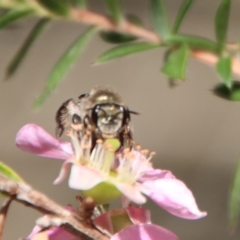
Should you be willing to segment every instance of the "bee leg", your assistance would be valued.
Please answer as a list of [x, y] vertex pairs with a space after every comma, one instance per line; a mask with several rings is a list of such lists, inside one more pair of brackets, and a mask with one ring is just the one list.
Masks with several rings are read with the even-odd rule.
[[130, 148], [131, 149], [133, 145], [133, 142], [132, 133], [129, 127], [130, 126], [125, 126], [125, 127], [119, 134], [119, 140], [121, 144], [121, 146], [119, 147]]
[[78, 105], [75, 103], [73, 99], [69, 99], [63, 103], [58, 110], [55, 117], [57, 125], [56, 126], [56, 137], [58, 138], [62, 135], [64, 130], [68, 127], [72, 128], [77, 131], [81, 131], [82, 129], [82, 115], [81, 110], [80, 110]]
[[90, 135], [91, 139], [91, 151], [93, 150], [96, 144], [96, 142], [99, 138], [96, 130], [92, 120], [89, 116], [90, 115], [86, 115], [84, 118], [83, 122], [85, 131], [89, 133], [87, 134]]
[[67, 117], [68, 111], [68, 106], [70, 102], [70, 101], [74, 101], [71, 99], [69, 99], [65, 101], [60, 107], [56, 113], [55, 117], [56, 123], [56, 127], [55, 134], [57, 138], [61, 137], [61, 135], [62, 135], [65, 128], [65, 122]]
[[132, 133], [129, 129], [128, 131], [125, 135], [125, 139], [123, 140], [125, 140], [124, 145], [129, 148], [132, 149], [133, 145], [133, 140]]

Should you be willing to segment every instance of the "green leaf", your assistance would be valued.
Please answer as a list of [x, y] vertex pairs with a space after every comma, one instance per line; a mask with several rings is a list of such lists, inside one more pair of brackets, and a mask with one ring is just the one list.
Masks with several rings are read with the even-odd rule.
[[230, 226], [232, 229], [235, 228], [238, 222], [239, 213], [240, 207], [240, 158], [238, 161], [236, 170], [232, 186], [230, 193], [229, 206], [228, 215], [229, 213], [229, 220]]
[[115, 210], [111, 212], [110, 211], [110, 216], [113, 229], [114, 232], [118, 232], [127, 227], [130, 225], [132, 225], [132, 221], [130, 220], [129, 216], [124, 208], [120, 210]]
[[217, 96], [226, 100], [233, 101], [240, 101], [240, 82], [236, 81], [233, 81], [232, 86], [232, 88], [230, 89], [224, 84], [219, 84], [213, 89], [213, 93]]
[[22, 178], [12, 169], [8, 166], [2, 162], [0, 162], [0, 175], [1, 175], [16, 182], [24, 182]]
[[9, 10], [8, 9], [4, 9], [0, 8], [0, 17], [1, 17], [6, 14]]
[[224, 49], [225, 41], [226, 43], [228, 25], [230, 10], [231, 4], [231, 0], [222, 0], [222, 1], [219, 6], [215, 16], [215, 29], [216, 39], [218, 43], [219, 50], [220, 52]]
[[85, 0], [72, 0], [72, 2], [73, 6], [79, 9], [86, 9], [87, 6], [85, 5], [87, 5]]
[[7, 78], [13, 75], [16, 71], [23, 60], [24, 58], [27, 54], [30, 48], [41, 33], [49, 22], [51, 20], [44, 18], [43, 18], [36, 24], [26, 39], [13, 59], [10, 63], [7, 69], [6, 76]]
[[[125, 43], [133, 41], [137, 39], [137, 37], [127, 34], [120, 33], [115, 31], [101, 31], [100, 33], [100, 37], [106, 42], [116, 44]], [[131, 14], [132, 15], [127, 15], [126, 18], [128, 21], [138, 26], [141, 26], [142, 24], [142, 23], [139, 17]]]
[[56, 15], [63, 16], [65, 16], [69, 14], [71, 7], [71, 2], [68, 0], [36, 0], [39, 4], [50, 12]]
[[75, 62], [82, 51], [88, 42], [95, 31], [95, 27], [91, 27], [76, 40], [70, 47], [62, 56], [53, 69], [48, 78], [47, 83], [47, 84], [44, 91], [41, 96], [38, 97], [34, 105], [35, 108], [37, 108], [43, 104], [47, 98], [57, 86], [62, 79], [67, 73], [71, 67]]
[[106, 42], [116, 44], [118, 44], [130, 42], [136, 40], [137, 38], [131, 35], [123, 34], [116, 32], [112, 31], [106, 32], [108, 31], [101, 31], [100, 33], [100, 37]]
[[130, 43], [128, 44], [120, 45], [105, 52], [97, 59], [97, 63], [101, 63], [104, 62], [121, 57], [122, 57], [139, 52], [150, 50], [155, 48], [160, 47], [160, 45], [147, 43]]
[[30, 15], [34, 13], [34, 10], [30, 9], [12, 9], [14, 10], [10, 10], [2, 16], [0, 18], [0, 29], [2, 29], [12, 23], [20, 19]]
[[121, 7], [120, 0], [105, 0], [107, 7], [112, 19], [113, 19], [115, 23], [120, 23], [123, 18], [121, 11]]
[[[168, 83], [169, 87], [173, 88], [174, 87], [176, 86], [176, 81], [179, 80], [171, 77], [169, 78], [168, 79]], [[163, 59], [164, 63], [166, 62], [170, 54], [170, 53], [174, 50], [170, 48], [166, 50], [164, 54]]]
[[193, 2], [193, 0], [184, 0], [178, 12], [177, 16], [173, 25], [172, 33], [175, 34], [177, 33], [179, 29], [186, 14], [190, 8]]
[[220, 58], [216, 65], [216, 69], [223, 83], [229, 88], [233, 87], [232, 86], [232, 59], [228, 56], [224, 56]]
[[180, 45], [179, 49], [175, 50], [172, 51], [169, 55], [166, 62], [162, 68], [161, 70], [163, 74], [165, 74], [167, 77], [175, 79], [184, 79], [185, 77], [185, 72], [188, 58], [189, 54], [189, 50], [187, 45], [185, 44], [181, 46]]
[[190, 47], [188, 48], [196, 49], [207, 50], [216, 53], [218, 49], [216, 43], [206, 38], [194, 36], [184, 35], [172, 35], [165, 39], [164, 43], [173, 47], [180, 44], [186, 44]]
[[127, 13], [126, 18], [129, 22], [134, 24], [138, 26], [143, 26], [142, 20], [136, 15], [134, 14], [128, 14]]
[[167, 19], [167, 15], [163, 1], [164, 0], [151, 0], [151, 10], [153, 22], [154, 28], [157, 33], [162, 37], [168, 36], [170, 34], [168, 18]]

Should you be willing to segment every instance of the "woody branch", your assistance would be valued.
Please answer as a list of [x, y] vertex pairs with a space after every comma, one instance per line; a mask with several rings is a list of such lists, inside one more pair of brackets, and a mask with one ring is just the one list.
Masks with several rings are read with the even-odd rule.
[[[36, 222], [44, 228], [56, 227], [60, 227], [73, 234], [83, 240], [88, 240], [92, 239], [101, 240], [106, 240], [110, 238], [108, 238], [82, 219], [76, 214], [69, 211], [56, 203], [43, 194], [35, 190], [30, 186], [25, 183], [17, 183], [13, 181], [0, 176], [0, 192], [6, 196], [9, 196], [13, 200], [35, 209], [45, 214], [50, 214], [48, 222], [40, 220]], [[2, 214], [4, 211], [4, 215], [0, 217], [0, 229], [1, 235], [4, 224], [6, 216], [6, 204], [4, 204], [1, 209]]]

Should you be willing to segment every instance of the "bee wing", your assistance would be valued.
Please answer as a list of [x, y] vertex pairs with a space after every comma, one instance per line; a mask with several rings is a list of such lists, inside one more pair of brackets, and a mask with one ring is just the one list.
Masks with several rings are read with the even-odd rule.
[[55, 134], [58, 139], [63, 133], [66, 128], [71, 127], [78, 128], [79, 131], [82, 125], [82, 119], [83, 117], [81, 111], [79, 107], [74, 101], [73, 99], [69, 99], [63, 103], [58, 110], [56, 114], [56, 121], [57, 127], [56, 125], [56, 130]]

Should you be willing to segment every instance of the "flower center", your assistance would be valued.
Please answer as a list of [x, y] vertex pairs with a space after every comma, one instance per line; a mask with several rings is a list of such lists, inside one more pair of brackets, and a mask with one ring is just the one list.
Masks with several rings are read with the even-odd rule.
[[112, 181], [116, 181], [129, 184], [134, 184], [151, 166], [150, 160], [155, 153], [153, 152], [149, 153], [147, 149], [142, 150], [140, 146], [136, 146], [136, 147], [130, 150], [129, 148], [121, 149], [116, 154], [116, 150], [119, 149], [120, 144], [119, 140], [115, 138], [107, 139], [104, 141], [100, 139], [96, 141], [96, 143], [92, 150], [92, 145], [91, 132], [87, 133], [80, 139], [77, 132], [73, 130], [69, 130], [68, 135], [70, 136], [75, 153], [75, 163], [85, 165], [93, 169], [102, 175], [108, 180]]
[[119, 155], [119, 165], [116, 170], [118, 174], [117, 173], [117, 178], [119, 181], [132, 184], [136, 182], [139, 178], [145, 174], [145, 173], [151, 166], [150, 160], [155, 154], [155, 152], [151, 152], [149, 155], [149, 151], [147, 149], [141, 150], [141, 146], [137, 146], [134, 150], [134, 148], [130, 150], [129, 148], [124, 149], [123, 153]]

